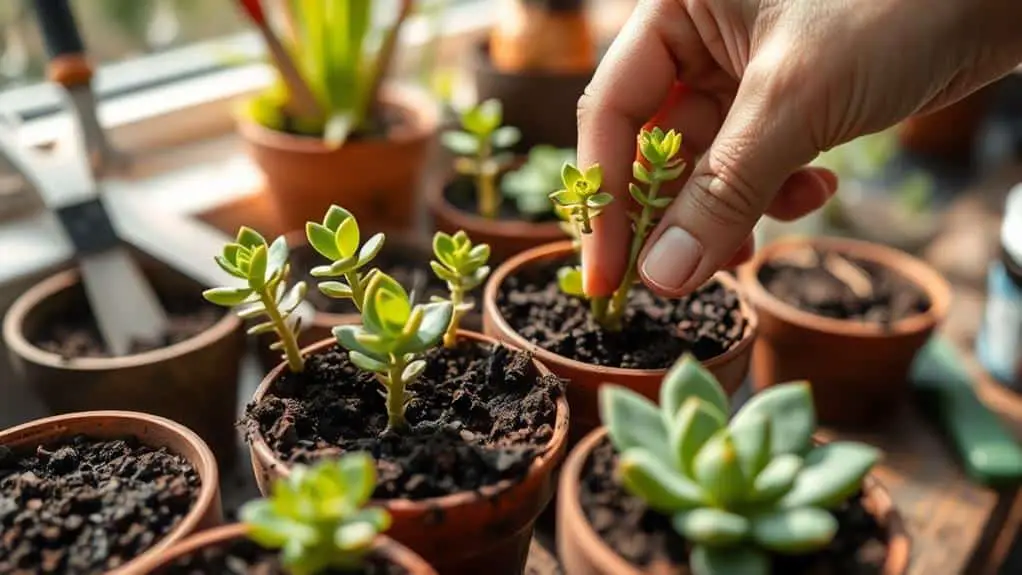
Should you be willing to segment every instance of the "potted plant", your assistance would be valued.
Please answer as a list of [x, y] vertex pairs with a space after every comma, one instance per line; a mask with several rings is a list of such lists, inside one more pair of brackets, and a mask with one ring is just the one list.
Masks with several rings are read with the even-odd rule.
[[607, 574], [626, 575], [655, 572], [688, 573], [695, 575], [794, 575], [837, 572], [868, 572], [902, 575], [908, 571], [911, 541], [884, 487], [867, 475], [880, 456], [877, 449], [856, 442], [813, 442], [815, 422], [810, 386], [801, 381], [779, 385], [753, 396], [733, 417], [724, 388], [691, 356], [683, 357], [665, 377], [658, 405], [628, 389], [610, 384], [600, 390], [601, 417], [606, 427], [593, 431], [571, 454], [560, 478], [558, 549], [567, 575]]
[[172, 421], [148, 414], [120, 411], [93, 411], [45, 418], [0, 431], [0, 532], [0, 573], [127, 573], [193, 532], [219, 524], [222, 519], [217, 464], [211, 451], [195, 433]]
[[236, 456], [237, 436], [233, 423], [238, 409], [238, 376], [245, 345], [241, 321], [197, 297], [198, 283], [140, 253], [139, 260], [170, 319], [168, 332], [161, 341], [137, 341], [129, 355], [113, 356], [108, 352], [90, 310], [78, 270], [64, 270], [32, 286], [14, 301], [3, 320], [3, 337], [13, 369], [50, 412], [57, 414], [108, 409], [137, 411], [159, 415], [178, 422], [197, 432], [212, 448], [222, 464], [227, 464]]
[[388, 85], [383, 80], [389, 71], [402, 25], [414, 6], [412, 0], [402, 0], [396, 20], [386, 32], [380, 49], [371, 53], [368, 40], [371, 30], [373, 2], [366, 0], [325, 0], [318, 2], [287, 1], [278, 3], [287, 13], [286, 21], [294, 23], [282, 39], [300, 76], [297, 81], [305, 85], [315, 98], [315, 113], [294, 111], [292, 94], [284, 80], [294, 78], [285, 74], [265, 91], [246, 101], [237, 114], [239, 131], [253, 159], [263, 173], [285, 229], [301, 229], [307, 221], [316, 219], [334, 201], [343, 201], [368, 227], [397, 229], [412, 227], [416, 192], [438, 121], [437, 105], [423, 93]]
[[[632, 214], [635, 223], [628, 272], [611, 298], [588, 298], [583, 291], [577, 253], [578, 242], [566, 241], [528, 250], [498, 267], [484, 292], [484, 332], [510, 345], [531, 351], [557, 375], [570, 381], [567, 391], [572, 410], [571, 432], [573, 443], [598, 425], [597, 390], [604, 382], [613, 381], [655, 399], [665, 372], [680, 354], [690, 349], [720, 380], [729, 393], [737, 389], [747, 373], [756, 327], [756, 317], [739, 292], [736, 280], [722, 272], [693, 294], [675, 302], [661, 298], [636, 285], [638, 254], [660, 210], [667, 206], [671, 199], [659, 196], [661, 185], [680, 177], [686, 166], [678, 156], [682, 137], [674, 131], [665, 133], [657, 128], [639, 135], [641, 160], [633, 165], [637, 182], [629, 188], [639, 210]], [[563, 170], [563, 188], [550, 194], [579, 234], [590, 233], [592, 220], [613, 200], [610, 194], [601, 191], [602, 171], [598, 164], [583, 171], [567, 163]]]
[[392, 536], [425, 558], [439, 572], [521, 573], [535, 520], [553, 493], [553, 471], [565, 452], [568, 413], [560, 381], [524, 352], [508, 348], [482, 335], [458, 329], [461, 318], [473, 307], [468, 295], [488, 276], [489, 247], [473, 244], [466, 234], [435, 234], [432, 270], [448, 284], [448, 296], [414, 305], [403, 285], [370, 264], [383, 247], [383, 235], [362, 242], [353, 214], [334, 205], [322, 221], [308, 226], [308, 242], [333, 260], [318, 288], [333, 297], [350, 299], [361, 314], [361, 324], [334, 326], [332, 338], [299, 350], [293, 311], [305, 289], [300, 283], [287, 288], [287, 246], [281, 238], [270, 244], [252, 231], [226, 247], [218, 261], [230, 274], [249, 279], [248, 289], [218, 288], [205, 294], [226, 304], [245, 305], [242, 314], [269, 318], [254, 330], [274, 330], [286, 360], [266, 375], [247, 410], [246, 423], [257, 481], [264, 494], [274, 478], [290, 475], [292, 466], [352, 451], [373, 452], [380, 478], [372, 496], [393, 516]]
[[522, 129], [523, 136], [519, 149], [524, 150], [539, 144], [547, 144], [562, 147], [574, 147], [577, 140], [576, 106], [595, 69], [597, 42], [586, 12], [584, 0], [500, 0], [497, 18], [488, 39], [477, 47], [474, 67], [477, 92], [481, 99], [495, 98], [505, 103], [507, 122]]
[[824, 423], [860, 425], [892, 413], [911, 394], [907, 375], [915, 355], [946, 316], [951, 297], [950, 286], [933, 267], [905, 253], [881, 245], [842, 238], [817, 237], [782, 240], [762, 248], [739, 272], [740, 282], [760, 317], [760, 336], [755, 346], [753, 376], [754, 387], [761, 390], [783, 381], [806, 379], [812, 382], [817, 413]]
[[395, 570], [412, 575], [436, 575], [435, 571], [417, 555], [382, 534], [391, 525], [391, 517], [383, 508], [365, 506], [375, 487], [376, 472], [372, 457], [363, 453], [353, 453], [334, 460], [322, 461], [310, 467], [296, 466], [289, 478], [275, 481], [270, 497], [247, 502], [240, 511], [242, 522], [199, 533], [181, 542], [141, 569], [141, 573], [156, 575], [190, 574], [260, 573], [266, 575], [316, 575], [321, 573], [368, 574], [389, 573]]

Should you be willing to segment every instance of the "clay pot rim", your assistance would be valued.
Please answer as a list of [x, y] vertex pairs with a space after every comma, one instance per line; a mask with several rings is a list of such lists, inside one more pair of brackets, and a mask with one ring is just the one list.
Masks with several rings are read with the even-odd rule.
[[500, 70], [493, 66], [490, 56], [490, 41], [487, 37], [476, 41], [473, 53], [476, 65], [479, 69], [491, 74], [509, 77], [519, 77], [528, 79], [543, 80], [551, 78], [577, 80], [590, 80], [596, 69], [595, 65], [591, 70], [584, 72], [567, 73], [563, 72], [557, 73], [545, 70], [524, 70], [512, 72]]
[[[341, 149], [350, 145], [357, 145], [361, 142], [386, 141], [399, 143], [427, 139], [439, 126], [441, 113], [438, 105], [421, 90], [405, 84], [387, 82], [381, 89], [380, 100], [384, 105], [400, 110], [405, 121], [392, 128], [385, 136], [358, 141], [343, 145]], [[235, 115], [236, 126], [240, 135], [246, 140], [258, 146], [294, 153], [317, 154], [332, 154], [338, 151], [327, 146], [321, 138], [292, 134], [268, 128], [236, 113]]]
[[45, 278], [28, 289], [15, 300], [4, 317], [3, 326], [3, 338], [10, 350], [31, 362], [58, 370], [101, 371], [131, 368], [173, 360], [210, 346], [225, 338], [241, 327], [241, 320], [229, 310], [224, 310], [223, 316], [208, 329], [190, 338], [172, 345], [140, 353], [122, 356], [97, 358], [93, 357], [64, 359], [58, 354], [46, 351], [30, 342], [24, 332], [25, 320], [41, 303], [81, 283], [81, 277], [77, 269], [69, 269]]
[[[564, 463], [559, 486], [559, 496], [563, 498], [570, 515], [581, 519], [574, 535], [580, 540], [580, 546], [588, 552], [593, 563], [609, 566], [606, 571], [623, 575], [640, 575], [640, 571], [612, 550], [593, 529], [581, 506], [579, 485], [583, 466], [596, 445], [607, 435], [607, 428], [602, 426], [588, 433], [571, 452]], [[882, 520], [888, 529], [887, 548], [887, 558], [883, 567], [883, 575], [902, 575], [907, 572], [911, 553], [911, 541], [903, 519], [891, 499], [887, 489], [870, 473], [863, 484], [866, 496], [873, 500], [876, 508], [871, 515]], [[823, 439], [813, 437], [818, 443], [826, 443]]]
[[[0, 431], [0, 445], [5, 445], [11, 437], [34, 430], [64, 427], [60, 433], [54, 434], [52, 438], [66, 438], [76, 433], [80, 424], [96, 420], [119, 420], [131, 423], [130, 430], [152, 426], [162, 428], [170, 434], [178, 436], [198, 454], [198, 464], [191, 462], [200, 478], [199, 493], [191, 508], [181, 521], [146, 550], [120, 567], [112, 571], [108, 575], [124, 575], [138, 572], [138, 567], [154, 559], [159, 559], [175, 543], [170, 539], [177, 534], [194, 532], [202, 520], [206, 510], [214, 506], [219, 488], [219, 469], [215, 458], [207, 444], [187, 427], [168, 419], [147, 413], [116, 410], [78, 412], [41, 418]], [[19, 444], [33, 441], [39, 432], [26, 436]]]
[[[890, 338], [926, 332], [940, 323], [947, 315], [951, 299], [951, 286], [943, 276], [927, 263], [902, 251], [868, 241], [834, 237], [817, 236], [809, 238], [792, 238], [778, 240], [761, 248], [751, 259], [739, 269], [739, 279], [749, 298], [757, 308], [765, 309], [782, 320], [821, 333], [862, 338]], [[824, 317], [800, 309], [779, 299], [768, 291], [758, 279], [759, 270], [768, 262], [783, 254], [806, 248], [812, 248], [840, 253], [877, 264], [893, 271], [922, 290], [930, 300], [931, 306], [924, 312], [898, 320], [886, 328], [879, 324]]]
[[[561, 393], [556, 400], [557, 406], [552, 436], [541, 453], [535, 457], [524, 476], [518, 481], [506, 480], [474, 490], [417, 500], [401, 499], [371, 500], [372, 504], [383, 506], [393, 513], [425, 513], [438, 508], [450, 508], [475, 504], [480, 501], [495, 497], [521, 484], [536, 480], [543, 475], [546, 469], [556, 464], [558, 454], [567, 441], [569, 410], [565, 394]], [[256, 452], [256, 456], [269, 463], [269, 467], [275, 467], [284, 478], [290, 474], [290, 466], [280, 459], [267, 443], [261, 431], [257, 429], [249, 435], [251, 448]], [[281, 362], [265, 376], [253, 396], [252, 402], [256, 403], [264, 398], [273, 382], [277, 380], [286, 367], [286, 362]], [[459, 329], [457, 338], [473, 340], [479, 343], [497, 345], [502, 342], [480, 333]], [[307, 357], [337, 344], [335, 339], [328, 338], [301, 349], [302, 356]], [[532, 358], [538, 375], [544, 377], [552, 374], [542, 362]]]
[[[139, 566], [138, 573], [152, 573], [169, 565], [176, 560], [184, 557], [204, 548], [224, 543], [247, 536], [251, 527], [243, 523], [231, 523], [195, 533], [178, 542], [159, 556], [147, 560], [146, 564]], [[434, 570], [419, 556], [396, 541], [380, 533], [374, 540], [372, 551], [379, 553], [393, 564], [406, 567], [414, 575], [424, 575], [435, 574]]]
[[[532, 352], [543, 363], [559, 364], [574, 370], [596, 372], [607, 378], [624, 377], [652, 377], [665, 375], [669, 368], [657, 369], [638, 369], [592, 365], [556, 354], [528, 341], [512, 328], [500, 312], [496, 302], [499, 287], [510, 274], [537, 261], [568, 255], [574, 251], [571, 239], [543, 245], [520, 253], [507, 260], [494, 271], [484, 290], [483, 303], [484, 315], [489, 316], [497, 329], [510, 337], [512, 346]], [[754, 308], [746, 298], [737, 280], [726, 272], [717, 272], [712, 278], [738, 295], [740, 310], [746, 320], [746, 324], [742, 339], [723, 353], [701, 362], [708, 369], [731, 362], [754, 343], [758, 329], [758, 316]]]

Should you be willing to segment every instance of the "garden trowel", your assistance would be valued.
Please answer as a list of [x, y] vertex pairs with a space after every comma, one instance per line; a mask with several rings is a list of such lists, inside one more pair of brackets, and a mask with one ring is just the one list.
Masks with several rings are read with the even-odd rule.
[[0, 154], [24, 179], [59, 223], [70, 243], [79, 266], [88, 301], [100, 332], [110, 352], [116, 356], [129, 354], [134, 341], [158, 341], [165, 336], [168, 320], [152, 288], [121, 241], [101, 197], [85, 154], [81, 151], [81, 134], [70, 141], [79, 145], [61, 146], [49, 153], [20, 145], [12, 130], [0, 127]]

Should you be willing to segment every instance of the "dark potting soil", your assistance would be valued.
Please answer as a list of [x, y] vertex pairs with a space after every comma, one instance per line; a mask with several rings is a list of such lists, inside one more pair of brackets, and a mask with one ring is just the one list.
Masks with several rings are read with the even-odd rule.
[[[594, 530], [607, 545], [630, 563], [663, 574], [682, 572], [677, 566], [687, 565], [690, 547], [687, 541], [672, 528], [669, 517], [649, 509], [641, 499], [628, 493], [615, 478], [617, 456], [609, 440], [604, 440], [594, 450], [583, 470], [579, 496], [583, 512]], [[839, 524], [837, 535], [828, 547], [812, 554], [797, 556], [772, 555], [772, 573], [791, 575], [869, 575], [882, 573], [886, 554], [886, 532], [863, 507], [860, 493], [833, 512]]]
[[[432, 296], [448, 297], [449, 293], [446, 284], [437, 277], [430, 267], [431, 253], [427, 248], [418, 253], [411, 253], [388, 244], [386, 239], [383, 248], [368, 266], [378, 268], [391, 276], [411, 294], [414, 290], [415, 302], [428, 303]], [[292, 249], [292, 259], [296, 278], [308, 284], [307, 300], [318, 310], [327, 313], [339, 314], [358, 313], [354, 305], [349, 299], [340, 300], [328, 297], [315, 287], [318, 283], [338, 278], [318, 278], [311, 275], [310, 271], [314, 267], [331, 263], [306, 244]]]
[[724, 353], [741, 340], [747, 323], [741, 312], [738, 295], [714, 280], [690, 295], [678, 300], [661, 298], [638, 284], [633, 287], [625, 314], [623, 329], [619, 332], [607, 332], [593, 321], [587, 300], [563, 294], [557, 285], [556, 272], [565, 262], [547, 262], [508, 276], [498, 291], [497, 304], [502, 315], [513, 329], [527, 340], [558, 355], [593, 365], [639, 369], [668, 369], [684, 352], [691, 352], [702, 361]]
[[[473, 214], [478, 214], [479, 210], [478, 200], [475, 183], [470, 177], [457, 177], [446, 185], [443, 192], [444, 197], [448, 202], [461, 211]], [[497, 220], [514, 221], [525, 221], [537, 223], [550, 222], [555, 222], [559, 219], [552, 209], [548, 212], [539, 216], [519, 211], [516, 203], [513, 199], [503, 198], [501, 202], [497, 216]]]
[[412, 395], [405, 414], [411, 429], [403, 434], [388, 433], [386, 410], [381, 385], [373, 374], [359, 370], [349, 362], [347, 351], [337, 346], [308, 358], [303, 374], [284, 373], [267, 396], [247, 408], [246, 422], [250, 432], [261, 432], [273, 450], [287, 463], [305, 463], [351, 451], [369, 451], [377, 461], [378, 484], [373, 497], [421, 499], [474, 490], [506, 480], [520, 480], [555, 432], [556, 399], [562, 392], [562, 382], [554, 376], [536, 377], [529, 353], [463, 341], [456, 349], [434, 349], [426, 354], [427, 366], [420, 378], [407, 389]]
[[[350, 132], [345, 141], [350, 142], [375, 139], [387, 137], [391, 131], [410, 122], [411, 118], [401, 109], [389, 106], [382, 106], [377, 114], [371, 114], [368, 127]], [[311, 135], [300, 131], [294, 127], [294, 119], [284, 113], [284, 124], [282, 132], [301, 137], [309, 137], [322, 138], [323, 134]]]
[[[64, 360], [83, 358], [111, 357], [88, 306], [84, 305], [68, 310], [53, 320], [34, 338], [33, 344], [46, 351], [57, 354]], [[161, 298], [161, 302], [167, 314], [169, 322], [167, 332], [157, 340], [135, 339], [130, 347], [129, 355], [156, 350], [188, 340], [211, 328], [223, 317], [227, 310], [205, 302], [197, 292], [195, 298]]]
[[129, 437], [122, 440], [96, 440], [80, 436], [61, 443], [39, 447], [34, 451], [15, 451], [0, 445], [0, 573], [24, 575], [42, 573], [84, 574], [105, 572], [118, 567], [147, 550], [178, 524], [194, 505], [200, 488], [199, 475], [187, 460], [162, 448], [150, 448]]
[[[223, 545], [211, 546], [180, 559], [172, 565], [161, 571], [159, 575], [290, 575], [281, 565], [278, 551], [266, 549], [247, 539], [237, 539]], [[374, 557], [368, 557], [362, 569], [343, 570], [333, 569], [325, 571], [321, 575], [404, 575], [409, 572], [404, 568]]]
[[[811, 313], [837, 319], [876, 323], [887, 325], [910, 316], [925, 312], [932, 305], [926, 294], [916, 285], [893, 270], [875, 263], [845, 256], [837, 256], [843, 263], [839, 269], [824, 264], [829, 254], [824, 251], [816, 251], [815, 255], [802, 262], [772, 261], [765, 264], [758, 273], [758, 279], [769, 292], [786, 303]], [[852, 277], [847, 276], [850, 269]]]

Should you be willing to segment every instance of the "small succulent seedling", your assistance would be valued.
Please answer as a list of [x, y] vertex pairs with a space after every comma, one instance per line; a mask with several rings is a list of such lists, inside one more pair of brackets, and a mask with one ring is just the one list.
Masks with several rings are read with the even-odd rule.
[[368, 454], [354, 453], [335, 459], [323, 460], [310, 467], [300, 464], [292, 466], [290, 476], [275, 481], [269, 498], [250, 501], [241, 508], [240, 517], [249, 528], [249, 538], [267, 549], [280, 549], [282, 564], [291, 575], [313, 575], [329, 569], [353, 570], [359, 567], [373, 546], [375, 538], [391, 526], [391, 517], [384, 508], [366, 506], [376, 486], [375, 462]]
[[268, 246], [264, 237], [248, 227], [241, 227], [234, 242], [227, 244], [223, 249], [222, 254], [215, 257], [216, 263], [227, 273], [246, 282], [246, 287], [223, 287], [208, 289], [203, 292], [203, 297], [212, 303], [227, 307], [244, 306], [238, 315], [245, 319], [264, 316], [266, 321], [248, 329], [250, 335], [275, 332], [279, 340], [271, 344], [271, 349], [282, 350], [290, 370], [296, 373], [303, 371], [304, 362], [296, 339], [301, 328], [301, 318], [293, 313], [304, 299], [307, 288], [305, 282], [298, 282], [289, 289], [287, 285], [290, 272], [288, 247], [285, 238], [279, 237]]
[[373, 260], [383, 247], [385, 238], [384, 234], [378, 233], [369, 238], [365, 243], [360, 245], [361, 237], [357, 220], [348, 210], [333, 204], [328, 210], [321, 223], [311, 222], [306, 223], [306, 232], [309, 243], [318, 253], [332, 262], [328, 265], [314, 267], [310, 273], [315, 277], [340, 277], [345, 281], [327, 281], [318, 283], [318, 289], [327, 296], [339, 299], [350, 299], [358, 310], [362, 310], [365, 291], [366, 287], [376, 272], [375, 267], [364, 274], [360, 272]]
[[[486, 244], [474, 245], [468, 236], [464, 231], [459, 231], [452, 236], [438, 231], [433, 238], [433, 252], [436, 259], [429, 263], [439, 279], [446, 282], [450, 293], [449, 301], [453, 309], [450, 322], [444, 334], [444, 346], [450, 348], [455, 347], [457, 340], [457, 332], [462, 316], [473, 308], [473, 302], [465, 297], [467, 293], [479, 286], [489, 274], [490, 269], [487, 265], [490, 254], [490, 247]], [[433, 301], [442, 301], [437, 297]]]
[[497, 215], [501, 199], [496, 184], [497, 177], [501, 170], [509, 164], [512, 155], [502, 152], [517, 143], [522, 135], [517, 128], [509, 126], [501, 126], [503, 119], [502, 105], [499, 100], [490, 99], [464, 111], [460, 118], [462, 130], [445, 132], [442, 136], [443, 144], [454, 153], [460, 156], [456, 162], [455, 167], [459, 173], [473, 177], [475, 181], [480, 216], [493, 219]]
[[376, 272], [369, 280], [361, 313], [362, 325], [337, 326], [332, 331], [339, 344], [349, 350], [350, 361], [360, 368], [375, 373], [385, 389], [389, 428], [393, 431], [400, 432], [406, 429], [405, 408], [407, 401], [407, 386], [415, 381], [427, 364], [420, 356], [438, 343], [448, 328], [453, 314], [453, 305], [447, 301], [413, 305], [406, 290], [393, 278], [382, 272]]
[[535, 219], [550, 214], [552, 205], [548, 197], [549, 191], [561, 185], [561, 173], [563, 164], [575, 161], [576, 151], [571, 148], [559, 148], [548, 145], [538, 145], [530, 149], [527, 160], [519, 169], [506, 173], [501, 182], [501, 188], [505, 197], [513, 199], [519, 212], [524, 215]]
[[600, 415], [619, 457], [618, 472], [624, 487], [654, 510], [670, 516], [674, 529], [694, 546], [689, 561], [694, 575], [768, 575], [771, 566], [768, 553], [801, 554], [825, 548], [836, 535], [838, 524], [830, 510], [858, 492], [867, 473], [879, 459], [879, 451], [867, 445], [851, 442], [835, 442], [813, 447], [815, 416], [810, 387], [805, 381], [776, 385], [754, 396], [728, 422], [729, 400], [716, 379], [688, 354], [667, 373], [660, 390], [660, 406], [621, 386], [604, 386], [600, 391]]
[[[680, 177], [686, 166], [680, 155], [682, 136], [673, 130], [665, 133], [659, 128], [641, 131], [638, 138], [639, 151], [644, 161], [636, 160], [633, 164], [633, 176], [640, 184], [629, 183], [629, 192], [640, 208], [640, 212], [630, 214], [633, 224], [633, 233], [626, 272], [620, 284], [610, 298], [596, 297], [590, 299], [594, 319], [606, 330], [620, 331], [630, 291], [637, 278], [637, 261], [643, 245], [655, 222], [657, 213], [670, 204], [670, 197], [658, 197], [662, 185]], [[602, 184], [602, 170], [597, 164], [582, 171], [570, 164], [565, 164], [562, 173], [564, 188], [549, 195], [555, 204], [569, 211], [581, 234], [592, 233], [591, 222], [613, 199], [612, 195], [599, 191]], [[560, 288], [570, 295], [584, 296], [580, 270], [576, 268], [566, 268], [558, 274]]]

